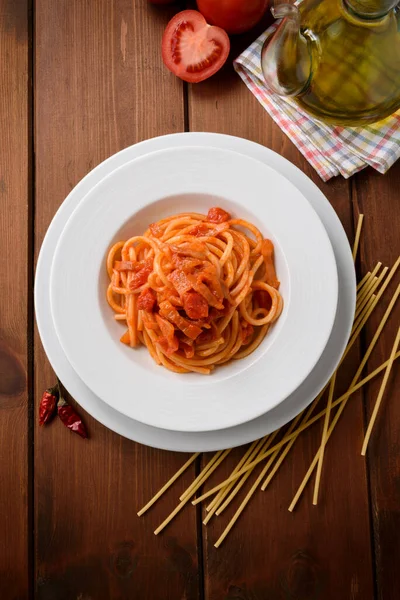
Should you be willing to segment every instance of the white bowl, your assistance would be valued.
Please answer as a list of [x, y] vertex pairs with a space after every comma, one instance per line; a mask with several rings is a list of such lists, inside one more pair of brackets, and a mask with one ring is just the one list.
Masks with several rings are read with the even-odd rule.
[[[208, 431], [230, 427], [253, 419], [277, 406], [303, 382], [318, 360], [329, 338], [335, 316], [338, 292], [336, 265], [330, 241], [318, 216], [300, 192], [283, 177], [256, 160], [223, 150], [190, 147], [155, 153], [133, 161], [115, 170], [96, 185], [79, 204], [70, 218], [59, 241], [54, 258], [51, 279], [51, 304], [57, 334], [69, 361], [79, 376], [94, 393], [115, 409], [129, 417], [155, 427], [184, 431]], [[105, 301], [106, 278], [104, 263], [107, 250], [113, 241], [143, 232], [151, 221], [185, 210], [205, 212], [214, 204], [222, 205], [230, 211], [255, 223], [265, 235], [272, 238], [276, 247], [277, 271], [282, 283], [281, 291], [285, 301], [284, 312], [257, 351], [247, 358], [218, 369], [209, 377], [194, 374], [177, 375], [155, 366], [146, 349], [132, 350], [119, 343], [121, 331]]]

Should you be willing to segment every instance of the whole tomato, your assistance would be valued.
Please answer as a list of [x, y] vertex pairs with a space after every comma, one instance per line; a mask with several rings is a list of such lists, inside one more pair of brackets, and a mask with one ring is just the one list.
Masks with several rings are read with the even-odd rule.
[[199, 10], [210, 24], [215, 25], [222, 28], [229, 33], [233, 34], [242, 33], [249, 30], [259, 22], [266, 11], [268, 4], [268, 0], [197, 0], [197, 5]]

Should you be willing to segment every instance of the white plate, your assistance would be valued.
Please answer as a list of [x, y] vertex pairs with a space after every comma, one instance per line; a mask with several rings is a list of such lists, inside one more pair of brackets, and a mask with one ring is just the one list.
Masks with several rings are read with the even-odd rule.
[[[64, 385], [85, 410], [105, 426], [128, 439], [157, 448], [174, 451], [213, 451], [218, 449], [242, 445], [281, 427], [307, 406], [327, 382], [339, 362], [348, 340], [354, 315], [356, 293], [354, 266], [346, 235], [338, 217], [326, 198], [315, 184], [294, 165], [268, 148], [247, 140], [219, 134], [199, 133], [187, 133], [159, 137], [136, 144], [114, 155], [102, 163], [86, 176], [74, 189], [60, 207], [49, 227], [42, 245], [36, 270], [35, 291], [35, 305], [38, 328], [45, 351], [54, 370]], [[66, 358], [57, 337], [52, 319], [50, 306], [49, 283], [52, 261], [57, 242], [67, 220], [87, 192], [108, 173], [132, 159], [150, 152], [170, 147], [179, 147], [192, 144], [230, 149], [252, 156], [270, 165], [287, 177], [302, 191], [319, 215], [327, 230], [334, 250], [338, 270], [339, 288], [338, 306], [332, 334], [321, 357], [313, 371], [296, 391], [280, 405], [268, 413], [254, 420], [236, 427], [218, 431], [190, 433], [172, 431], [150, 427], [139, 422], [125, 417], [100, 400], [83, 382], [77, 375]]]
[[[152, 426], [181, 431], [203, 431], [227, 428], [251, 420], [272, 409], [294, 391], [314, 368], [330, 336], [337, 308], [337, 270], [331, 242], [317, 214], [301, 193], [284, 177], [261, 162], [227, 150], [187, 147], [156, 152], [130, 162], [112, 172], [88, 193], [71, 216], [61, 236], [54, 256], [50, 287], [53, 319], [60, 342], [73, 368], [90, 389], [113, 408], [130, 417]], [[116, 241], [142, 234], [152, 222], [180, 212], [190, 211], [204, 213], [217, 203], [237, 218], [244, 218], [259, 227], [264, 235], [274, 241], [277, 268], [284, 304], [282, 315], [257, 350], [247, 357], [216, 369], [209, 377], [199, 374], [176, 374], [156, 365], [145, 347], [134, 350], [118, 341], [125, 329], [117, 322], [106, 300], [108, 280], [104, 263], [109, 249]]]

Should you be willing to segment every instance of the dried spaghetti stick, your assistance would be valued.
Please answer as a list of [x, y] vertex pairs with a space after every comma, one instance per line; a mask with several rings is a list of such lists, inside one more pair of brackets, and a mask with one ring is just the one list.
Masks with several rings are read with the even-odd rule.
[[352, 333], [354, 333], [358, 328], [360, 324], [364, 319], [366, 315], [372, 306], [377, 295], [373, 294], [368, 300], [367, 304], [364, 307], [361, 311], [359, 315], [355, 318], [352, 329]]
[[355, 261], [357, 255], [360, 238], [361, 234], [364, 217], [364, 215], [363, 214], [359, 214], [357, 226], [356, 230], [355, 241], [354, 243], [352, 255], [353, 255], [353, 260]]
[[335, 372], [332, 377], [330, 382], [328, 399], [326, 411], [324, 419], [322, 438], [319, 457], [318, 461], [317, 472], [314, 490], [313, 500], [313, 504], [316, 505], [318, 501], [318, 496], [324, 456], [324, 453], [327, 440], [327, 435], [332, 405], [334, 389], [335, 388], [337, 372]]
[[387, 272], [388, 271], [388, 267], [384, 267], [379, 276], [379, 277], [374, 278], [374, 282], [373, 284], [369, 289], [368, 293], [363, 299], [360, 303], [356, 310], [356, 312], [355, 316], [357, 317], [363, 309], [364, 307], [381, 283]]
[[228, 449], [224, 451], [223, 450], [216, 452], [213, 457], [199, 475], [184, 493], [180, 496], [179, 500], [184, 501], [187, 497], [191, 497], [193, 494], [193, 489], [198, 489], [206, 480], [211, 474], [219, 465], [229, 453], [232, 449]]
[[248, 503], [264, 477], [270, 465], [270, 461], [263, 469], [252, 486], [248, 493], [231, 520], [226, 528], [220, 537], [214, 545], [217, 549], [220, 546], [232, 528]]
[[[400, 284], [396, 290], [382, 319], [366, 352], [361, 362], [353, 379], [350, 387], [354, 386], [358, 380], [374, 348], [396, 302], [400, 293]], [[320, 453], [321, 447], [317, 452], [312, 463], [297, 492], [288, 510], [292, 512], [303, 491], [317, 463]], [[340, 406], [333, 419], [327, 434], [327, 440], [328, 440], [334, 429], [347, 403], [347, 399], [345, 399]]]
[[155, 535], [158, 535], [172, 520], [185, 505], [190, 499], [193, 494], [202, 486], [204, 482], [211, 474], [228, 454], [232, 449], [228, 449], [223, 452], [219, 459], [215, 461], [213, 465], [207, 472], [204, 480], [200, 480], [185, 497], [172, 512], [164, 521], [154, 532]]
[[297, 439], [299, 434], [292, 438], [286, 446], [276, 462], [274, 466], [265, 480], [262, 485], [261, 488], [262, 491], [265, 491], [269, 484], [280, 467], [285, 458], [294, 444]]
[[154, 532], [154, 535], [158, 535], [172, 520], [180, 511], [186, 504], [189, 500], [191, 496], [187, 496], [184, 500], [180, 502], [177, 506], [170, 514], [160, 525]]
[[195, 460], [200, 454], [199, 452], [192, 455], [188, 460], [155, 495], [137, 514], [139, 516], [143, 515], [169, 488], [179, 477]]
[[[253, 455], [255, 449], [261, 446], [265, 438], [261, 438], [253, 442], [231, 473], [232, 475], [239, 471], [247, 462]], [[206, 508], [207, 513], [212, 513], [206, 516], [207, 522], [208, 522], [225, 496], [228, 492], [229, 485], [225, 488], [221, 489], [218, 493]], [[206, 525], [205, 521], [202, 522]]]
[[371, 273], [369, 270], [364, 277], [362, 279], [357, 285], [357, 293], [359, 293], [365, 284], [369, 279], [371, 275]]
[[341, 364], [360, 333], [360, 332], [369, 318], [389, 284], [396, 272], [399, 266], [400, 262], [400, 255], [396, 262], [393, 266], [386, 278], [381, 287], [377, 293], [374, 302], [355, 332], [353, 333], [346, 349], [339, 364]]
[[223, 451], [219, 451], [214, 454], [214, 455], [201, 471], [190, 485], [183, 493], [179, 498], [180, 501], [183, 501], [186, 496], [191, 494], [192, 489], [196, 486], [196, 485], [203, 477], [215, 462], [221, 455]]
[[[207, 525], [210, 520], [215, 513], [219, 514], [219, 508], [221, 504], [224, 500], [224, 497], [216, 503], [206, 517], [203, 522], [204, 525]], [[261, 446], [257, 446], [257, 448], [253, 451], [252, 458], [255, 457], [268, 443], [268, 435], [267, 438], [263, 440]], [[234, 483], [231, 483], [225, 488], [222, 491], [228, 494], [232, 486], [234, 486]]]
[[[207, 513], [208, 513], [203, 521], [203, 524], [207, 524], [215, 513], [217, 509], [223, 501], [226, 496], [229, 492], [234, 483], [232, 483], [220, 490], [220, 491], [206, 508]], [[236, 473], [243, 466], [255, 456], [256, 456], [259, 450], [265, 443], [269, 436], [264, 436], [266, 437], [260, 439], [253, 442], [235, 468], [232, 472], [231, 475]]]
[[[215, 494], [229, 483], [236, 480], [249, 470], [264, 460], [273, 453], [276, 449], [284, 446], [300, 433], [315, 423], [325, 415], [327, 409], [324, 409], [289, 435], [287, 435], [279, 442], [274, 446], [258, 457], [235, 474], [231, 476], [198, 498], [197, 501], [199, 502]], [[332, 408], [340, 407], [348, 398], [385, 369], [389, 361], [387, 360], [378, 367], [358, 383], [351, 387], [341, 396], [332, 403]], [[395, 359], [397, 360], [400, 356], [400, 351], [396, 353]]]
[[373, 280], [375, 280], [376, 277], [378, 272], [382, 265], [383, 264], [379, 261], [373, 270], [368, 281], [363, 288], [363, 289], [358, 292], [357, 293], [357, 299], [356, 304], [358, 305], [363, 298], [367, 291], [371, 285]]
[[355, 316], [362, 308], [362, 307], [369, 297], [373, 292], [371, 291], [374, 286], [378, 281], [378, 277], [372, 277], [370, 281], [366, 285], [362, 292], [358, 298], [356, 303], [356, 307]]
[[[256, 454], [259, 448], [264, 446], [264, 445], [268, 440], [269, 436], [265, 436], [265, 438], [259, 439], [257, 443], [250, 456], [256, 456]], [[201, 502], [200, 498], [197, 498], [191, 502], [194, 505], [198, 504]], [[232, 473], [230, 477], [234, 477], [234, 475], [241, 469], [237, 469], [236, 471], [235, 469], [235, 473]], [[213, 502], [217, 499], [215, 497], [211, 504], [209, 505], [211, 506]]]
[[[225, 509], [236, 495], [252, 473], [253, 469], [250, 469], [237, 483], [235, 487], [223, 504], [219, 507], [217, 511], [217, 515], [220, 515]], [[272, 434], [268, 440], [268, 444], [265, 444], [261, 449], [260, 447], [260, 452], [265, 451], [272, 442], [274, 438], [279, 432], [278, 430]]]
[[[284, 450], [266, 479], [261, 486], [261, 490], [264, 491], [270, 482], [282, 463], [284, 459], [294, 444], [299, 434], [299, 432], [296, 436], [291, 439]], [[322, 397], [325, 391], [325, 387], [318, 395], [315, 399], [310, 406], [307, 411], [302, 411], [298, 417], [302, 417], [300, 425], [302, 425], [308, 422], [315, 408], [319, 401]], [[273, 456], [275, 458], [280, 452], [281, 448], [278, 448]], [[295, 427], [290, 427], [286, 435], [290, 434]], [[293, 425], [297, 424], [297, 420], [293, 421]]]
[[395, 358], [396, 354], [400, 341], [400, 329], [399, 327], [395, 340], [384, 376], [378, 395], [371, 418], [369, 422], [366, 434], [364, 440], [361, 453], [364, 456], [366, 453], [367, 448], [372, 431], [380, 406], [390, 374]]

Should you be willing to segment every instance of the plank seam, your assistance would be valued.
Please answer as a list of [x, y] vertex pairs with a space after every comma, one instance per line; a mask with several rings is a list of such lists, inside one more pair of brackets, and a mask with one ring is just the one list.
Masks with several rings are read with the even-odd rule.
[[184, 124], [184, 131], [189, 133], [190, 129], [189, 108], [189, 97], [188, 84], [187, 82], [183, 82], [183, 102]]
[[28, 267], [27, 304], [27, 345], [28, 349], [27, 358], [28, 408], [28, 438], [27, 442], [28, 464], [28, 515], [27, 519], [28, 527], [27, 537], [28, 549], [28, 600], [34, 600], [35, 594], [35, 550], [34, 527], [34, 410], [34, 301], [33, 293], [34, 277], [35, 242], [35, 159], [34, 118], [34, 44], [35, 40], [34, 31], [35, 0], [28, 0], [27, 4], [28, 65], [28, 100], [27, 104], [28, 120], [28, 202], [27, 263]]
[[[205, 584], [204, 571], [204, 559], [203, 536], [202, 513], [202, 506], [200, 502], [196, 507], [196, 519], [197, 541], [197, 548], [198, 570], [198, 594], [199, 600], [205, 600], [205, 593], [204, 588]], [[202, 469], [201, 465], [202, 459], [202, 454], [195, 460], [195, 477], [197, 477]]]
[[[378, 600], [379, 596], [377, 574], [377, 563], [375, 533], [375, 521], [373, 515], [373, 511], [372, 494], [370, 472], [370, 463], [368, 453], [365, 458], [366, 460], [365, 466], [367, 489], [368, 506], [369, 528], [371, 555], [371, 565], [373, 584], [373, 596], [375, 600]], [[356, 182], [352, 180], [349, 184], [349, 193], [351, 204], [353, 229], [358, 218], [355, 212], [355, 196], [354, 192], [356, 187]], [[365, 387], [360, 390], [361, 395], [364, 433], [366, 430], [368, 421], [367, 416], [367, 401]], [[365, 328], [361, 332], [359, 345], [362, 356], [364, 355], [368, 346], [366, 336]], [[361, 264], [361, 257], [363, 250], [363, 242], [361, 238], [356, 264], [357, 272], [360, 272]]]

